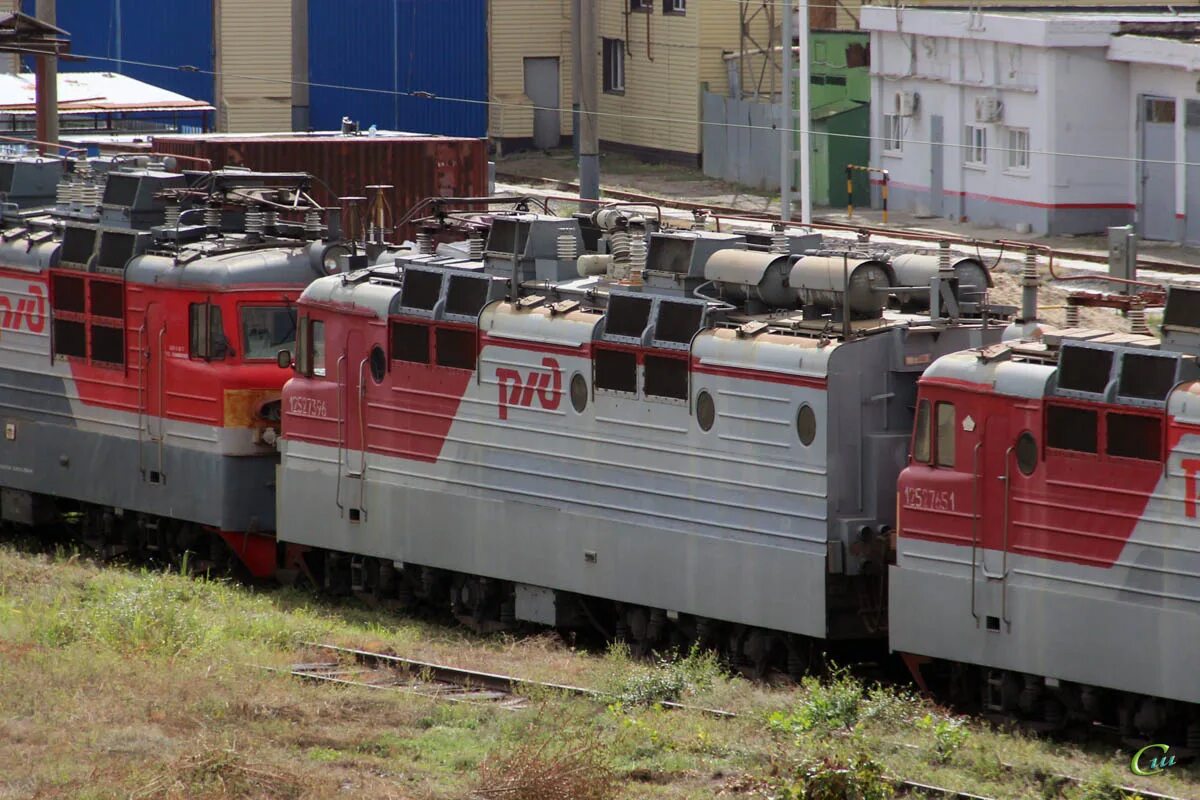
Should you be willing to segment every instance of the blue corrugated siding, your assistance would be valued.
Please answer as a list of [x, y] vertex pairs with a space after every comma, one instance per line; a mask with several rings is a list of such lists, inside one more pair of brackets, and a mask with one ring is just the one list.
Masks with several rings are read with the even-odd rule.
[[[59, 70], [92, 72], [109, 71], [117, 72], [195, 99], [213, 102], [214, 80], [211, 74], [178, 71], [177, 67], [187, 64], [212, 73], [213, 67], [213, 15], [211, 2], [203, 0], [57, 0], [57, 26], [71, 33], [72, 53], [90, 57], [85, 61], [61, 61]], [[36, 0], [22, 0], [23, 11], [34, 15]], [[166, 65], [169, 69], [116, 62], [118, 58], [127, 61]]]
[[[309, 0], [309, 75], [313, 85], [310, 94], [310, 125], [315, 129], [339, 129], [343, 115], [359, 122], [364, 130], [373, 124], [379, 128], [448, 135], [482, 137], [487, 131], [487, 73], [486, 0]], [[429, 92], [439, 99], [394, 95], [398, 92]]]

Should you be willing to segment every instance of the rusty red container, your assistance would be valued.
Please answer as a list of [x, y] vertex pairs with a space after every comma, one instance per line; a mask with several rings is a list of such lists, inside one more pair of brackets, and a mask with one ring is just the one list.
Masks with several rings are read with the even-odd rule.
[[[323, 205], [338, 206], [337, 197], [368, 196], [367, 185], [385, 184], [394, 186], [388, 196], [393, 221], [401, 219], [415, 204], [428, 197], [473, 197], [487, 194], [487, 144], [485, 139], [446, 137], [384, 132], [373, 135], [349, 135], [317, 132], [313, 133], [174, 135], [155, 136], [153, 140], [155, 152], [211, 160], [213, 168], [240, 166], [264, 172], [308, 172], [316, 177], [312, 196]], [[414, 231], [408, 226], [395, 232], [398, 237], [412, 238]]]

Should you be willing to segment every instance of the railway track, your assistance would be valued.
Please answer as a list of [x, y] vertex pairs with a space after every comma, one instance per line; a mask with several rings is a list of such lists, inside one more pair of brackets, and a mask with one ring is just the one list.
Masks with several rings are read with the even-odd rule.
[[[608, 703], [616, 699], [614, 695], [599, 690], [571, 685], [531, 680], [508, 675], [468, 669], [378, 652], [317, 642], [305, 642], [306, 646], [331, 654], [329, 660], [296, 664], [287, 669], [259, 667], [309, 681], [406, 693], [446, 702], [483, 704], [509, 711], [516, 711], [527, 707], [533, 694], [546, 691]], [[987, 796], [913, 780], [897, 779], [893, 782], [902, 796], [944, 798], [948, 800], [997, 800]], [[718, 718], [733, 719], [739, 716], [736, 712], [667, 701], [659, 703], [662, 708], [694, 712]], [[1185, 800], [1174, 796], [1122, 785], [1122, 791], [1138, 795], [1145, 800]], [[1042, 780], [1062, 785], [1077, 786], [1084, 782], [1079, 777], [1048, 772]], [[1017, 768], [1001, 761], [1001, 768], [1010, 772]], [[902, 743], [902, 747], [916, 749], [916, 745]]]
[[[1108, 254], [1087, 251], [1047, 247], [1036, 242], [988, 241], [941, 232], [915, 230], [868, 224], [850, 224], [816, 216], [812, 224], [812, 228], [851, 233], [861, 233], [916, 242], [934, 246], [942, 240], [954, 245], [980, 248], [1017, 250], [1024, 244], [1051, 253], [1054, 260], [1069, 260], [1108, 265]], [[653, 196], [646, 194], [605, 188], [601, 190], [606, 199], [637, 203], [645, 203], [680, 211], [708, 211], [717, 216], [768, 223], [778, 222], [778, 216], [734, 207]], [[1168, 273], [1195, 275], [1200, 274], [1200, 266], [1161, 258], [1138, 256], [1138, 268]], [[579, 192], [579, 183], [548, 178], [497, 172], [497, 179], [528, 185], [544, 185], [563, 192]]]

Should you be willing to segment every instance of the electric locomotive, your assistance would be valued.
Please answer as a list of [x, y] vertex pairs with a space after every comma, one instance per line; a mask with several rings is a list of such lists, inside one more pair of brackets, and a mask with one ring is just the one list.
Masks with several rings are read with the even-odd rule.
[[997, 342], [1004, 328], [985, 299], [989, 275], [976, 263], [912, 262], [902, 284], [890, 264], [863, 254], [801, 251], [818, 246], [820, 239], [776, 234], [767, 250], [745, 234], [651, 230], [646, 237], [610, 208], [590, 218], [497, 213], [477, 258], [401, 257], [390, 264], [317, 280], [301, 296], [295, 374], [284, 387], [278, 527], [297, 568], [331, 590], [436, 603], [482, 629], [525, 621], [562, 627], [590, 626], [642, 649], [693, 640], [722, 648], [758, 669], [784, 659], [793, 672], [803, 671], [817, 640], [886, 636], [886, 570], [895, 515], [895, 481], [907, 458], [918, 376], [941, 354]]
[[1196, 477], [1200, 462], [1200, 290], [1173, 287], [1169, 289], [1162, 339], [1079, 329], [1054, 331], [950, 355], [935, 361], [921, 379], [910, 463], [898, 482], [898, 555], [890, 576], [890, 647], [903, 654], [919, 683], [1008, 715], [1021, 715], [1053, 728], [1074, 719], [1110, 722], [1128, 735], [1185, 734], [1189, 747], [1200, 746], [1200, 678], [1200, 556]]
[[336, 258], [347, 249], [323, 230], [319, 208], [306, 197], [308, 175], [229, 171], [182, 173], [146, 159], [74, 160], [18, 159], [0, 164], [0, 182], [32, 208], [6, 207], [0, 246], [0, 365], [0, 519], [25, 526], [78, 518], [83, 535], [104, 552], [154, 551], [173, 559], [191, 550], [194, 565], [240, 563], [252, 576], [271, 576], [275, 569], [275, 473], [281, 379], [276, 351], [291, 348], [295, 337], [295, 303], [306, 284], [336, 268]]

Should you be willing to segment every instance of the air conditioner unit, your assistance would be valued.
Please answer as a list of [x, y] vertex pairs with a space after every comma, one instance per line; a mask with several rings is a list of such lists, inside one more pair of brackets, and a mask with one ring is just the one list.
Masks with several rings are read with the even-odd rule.
[[976, 122], [985, 123], [1000, 122], [1003, 117], [1003, 102], [997, 97], [986, 96], [982, 97], [977, 97], [975, 101], [975, 116]]
[[907, 117], [913, 116], [916, 112], [919, 102], [919, 96], [912, 92], [899, 91], [894, 94], [894, 114], [898, 116]]

